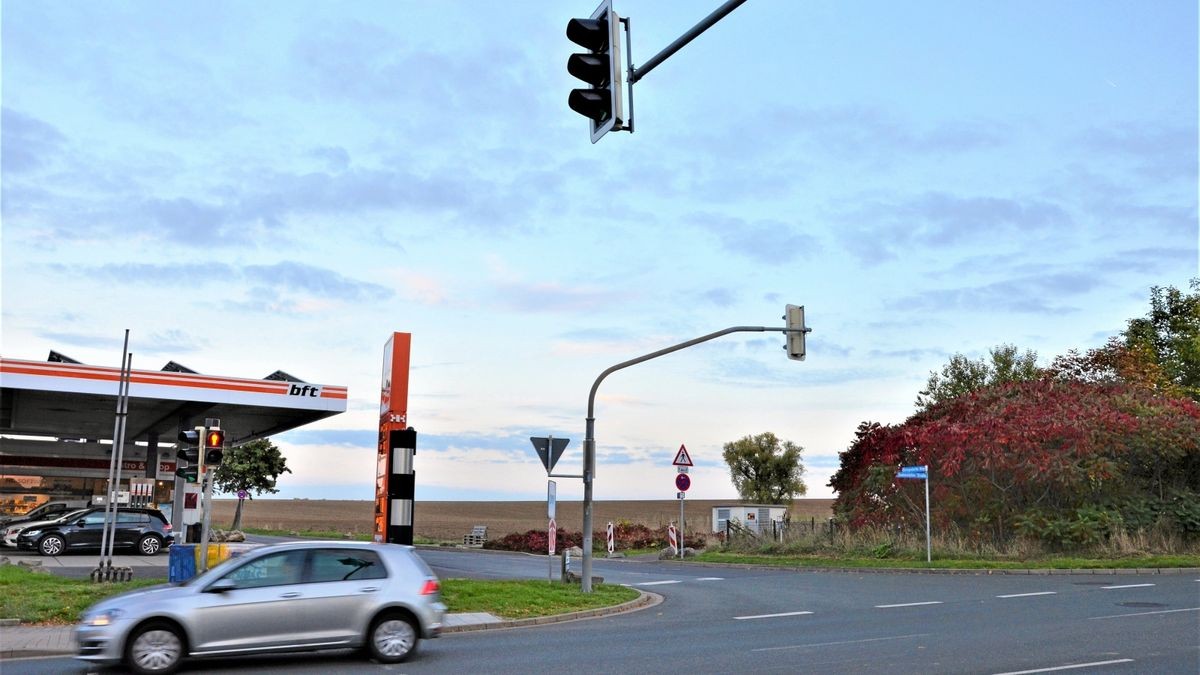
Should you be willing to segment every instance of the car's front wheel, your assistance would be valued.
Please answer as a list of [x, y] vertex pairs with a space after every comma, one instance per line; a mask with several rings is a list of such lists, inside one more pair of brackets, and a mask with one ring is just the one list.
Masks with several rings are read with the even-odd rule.
[[184, 642], [177, 629], [166, 623], [150, 623], [136, 629], [130, 636], [125, 650], [125, 663], [128, 668], [139, 675], [167, 675], [174, 672], [179, 666], [184, 655]]
[[396, 663], [402, 661], [416, 652], [419, 638], [414, 622], [399, 614], [389, 614], [380, 617], [373, 622], [367, 636], [367, 650], [372, 659], [381, 663]]
[[38, 545], [38, 550], [41, 555], [48, 556], [56, 556], [62, 554], [65, 549], [65, 541], [60, 535], [48, 535], [41, 539]]
[[147, 556], [154, 556], [161, 550], [162, 542], [156, 535], [147, 535], [139, 540], [137, 548], [140, 554]]

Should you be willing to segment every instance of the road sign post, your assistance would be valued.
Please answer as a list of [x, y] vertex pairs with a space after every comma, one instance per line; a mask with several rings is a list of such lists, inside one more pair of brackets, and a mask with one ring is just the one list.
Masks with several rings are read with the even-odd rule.
[[691, 481], [687, 469], [694, 465], [685, 446], [682, 443], [672, 463], [678, 468], [675, 480], [675, 485], [678, 490], [677, 494], [680, 504], [680, 521], [678, 554], [681, 560], [684, 556], [682, 539], [685, 526], [684, 503], [685, 492], [691, 487]]
[[931, 537], [930, 514], [930, 504], [928, 470], [928, 465], [902, 466], [896, 477], [902, 479], [920, 479], [924, 481], [925, 497], [926, 534], [927, 546], [927, 563], [931, 563]]
[[615, 549], [614, 542], [615, 535], [613, 522], [609, 521], [606, 529], [607, 541], [607, 551], [610, 556], [613, 554]]

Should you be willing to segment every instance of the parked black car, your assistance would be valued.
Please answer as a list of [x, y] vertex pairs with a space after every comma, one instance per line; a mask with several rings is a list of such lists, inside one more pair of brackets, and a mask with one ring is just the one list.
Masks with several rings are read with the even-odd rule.
[[[28, 529], [21, 532], [17, 539], [18, 548], [36, 550], [42, 555], [55, 556], [73, 550], [99, 550], [104, 529], [105, 507], [96, 507], [70, 519]], [[133, 548], [142, 555], [152, 556], [173, 543], [174, 539], [171, 526], [159, 510], [147, 508], [120, 508], [115, 515], [114, 548]]]

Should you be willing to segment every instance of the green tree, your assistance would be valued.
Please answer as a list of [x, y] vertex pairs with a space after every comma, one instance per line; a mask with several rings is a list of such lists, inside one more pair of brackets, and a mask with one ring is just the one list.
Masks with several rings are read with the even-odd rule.
[[1003, 344], [991, 349], [987, 358], [972, 360], [960, 353], [954, 355], [940, 372], [931, 371], [924, 389], [920, 391], [915, 404], [918, 412], [929, 408], [938, 403], [952, 400], [961, 396], [993, 385], [1034, 380], [1041, 376], [1041, 371], [1036, 364], [1038, 354], [1030, 349], [1021, 354], [1015, 345]]
[[730, 468], [732, 480], [742, 499], [753, 503], [774, 504], [789, 504], [795, 497], [804, 495], [807, 489], [803, 479], [804, 469], [801, 463], [802, 448], [788, 441], [782, 441], [769, 431], [755, 436], [747, 436], [723, 446], [723, 457]]
[[[225, 450], [222, 462], [214, 473], [214, 488], [219, 492], [236, 494], [244, 490], [248, 496], [277, 493], [276, 482], [279, 475], [291, 472], [286, 464], [286, 460], [276, 445], [264, 438]], [[230, 528], [236, 530], [241, 528], [242, 510], [244, 499], [239, 495], [233, 523]]]
[[1190, 279], [1191, 294], [1172, 287], [1151, 287], [1151, 311], [1144, 317], [1131, 319], [1123, 333], [1125, 345], [1131, 349], [1143, 348], [1149, 351], [1169, 381], [1180, 388], [1191, 400], [1200, 401], [1200, 277]]

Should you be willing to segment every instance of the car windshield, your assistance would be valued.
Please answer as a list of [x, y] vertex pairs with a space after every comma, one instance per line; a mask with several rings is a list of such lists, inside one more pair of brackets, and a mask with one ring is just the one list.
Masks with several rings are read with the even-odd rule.
[[178, 582], [177, 586], [190, 586], [220, 577], [226, 571], [230, 569], [232, 564], [236, 562], [244, 562], [244, 559], [239, 557], [232, 557], [223, 560], [208, 570], [204, 572], [185, 580]]
[[82, 515], [88, 512], [89, 509], [80, 509], [78, 510], [71, 511], [63, 515], [56, 517], [53, 522], [60, 523]]

